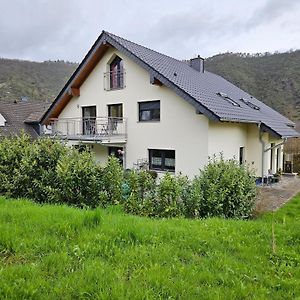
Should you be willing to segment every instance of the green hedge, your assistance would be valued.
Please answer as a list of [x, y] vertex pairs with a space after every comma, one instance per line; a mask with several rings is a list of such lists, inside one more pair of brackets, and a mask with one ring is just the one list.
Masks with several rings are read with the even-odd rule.
[[55, 203], [64, 203], [80, 207], [86, 206], [90, 207], [105, 206], [109, 204], [114, 204], [120, 201], [122, 192], [121, 188], [123, 177], [123, 171], [116, 158], [109, 158], [108, 163], [103, 167], [96, 163], [91, 153], [84, 151], [80, 153], [75, 149], [66, 146], [60, 142], [45, 138], [42, 138], [35, 141], [30, 141], [29, 137], [23, 134], [19, 137], [2, 140], [0, 144], [0, 193], [13, 197], [26, 197], [34, 200], [40, 203], [46, 202]]
[[64, 203], [79, 207], [96, 207], [124, 203], [124, 210], [129, 213], [139, 215], [153, 217], [177, 217], [200, 218], [215, 216], [219, 216], [227, 218], [248, 218], [252, 211], [256, 194], [256, 187], [253, 175], [246, 166], [240, 165], [234, 160], [224, 160], [222, 156], [212, 158], [204, 169], [194, 179], [190, 180], [186, 176], [166, 174], [158, 180], [154, 171], [128, 171], [124, 173], [117, 159], [113, 157], [109, 157], [107, 164], [102, 166], [96, 162], [92, 154], [87, 151], [80, 152], [59, 142], [44, 138], [32, 142], [27, 135], [23, 135], [13, 139], [5, 139], [0, 141], [0, 193], [16, 198], [21, 197], [31, 198], [37, 202]]

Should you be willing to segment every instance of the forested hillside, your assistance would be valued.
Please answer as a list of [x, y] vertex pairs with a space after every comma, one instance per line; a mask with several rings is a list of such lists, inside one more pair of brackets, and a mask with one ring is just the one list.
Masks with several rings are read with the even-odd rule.
[[[291, 52], [272, 54], [268, 53], [264, 54], [250, 55], [238, 53], [229, 53], [217, 55], [206, 59], [205, 66], [206, 69], [222, 76], [277, 110], [293, 120], [300, 120], [300, 50]], [[20, 97], [25, 96], [33, 100], [45, 100], [52, 101], [58, 93], [66, 81], [75, 69], [78, 64], [61, 61], [47, 61], [42, 63], [16, 60], [0, 59], [0, 99], [5, 99], [18, 100]]]
[[70, 76], [77, 66], [78, 64], [61, 61], [34, 62], [17, 60], [4, 59], [0, 59], [0, 100], [18, 100], [22, 97], [27, 97], [32, 100], [52, 101], [58, 93], [66, 81]]
[[205, 63], [206, 69], [212, 72], [220, 75], [238, 86], [290, 118], [294, 120], [300, 119], [300, 50], [292, 52], [273, 54], [259, 54], [255, 55], [235, 54], [220, 54], [207, 59]]

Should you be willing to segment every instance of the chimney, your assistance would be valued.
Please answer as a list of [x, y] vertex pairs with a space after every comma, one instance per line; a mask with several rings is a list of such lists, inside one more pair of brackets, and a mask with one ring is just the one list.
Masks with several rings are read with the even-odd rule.
[[190, 64], [188, 65], [194, 69], [199, 72], [204, 73], [204, 59], [199, 55], [195, 58], [190, 59]]

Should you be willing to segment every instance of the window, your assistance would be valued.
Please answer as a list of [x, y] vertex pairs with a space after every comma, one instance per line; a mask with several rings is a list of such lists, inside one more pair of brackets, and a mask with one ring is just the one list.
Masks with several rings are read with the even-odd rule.
[[240, 105], [232, 99], [225, 93], [220, 92], [216, 94], [218, 95], [228, 102], [234, 106], [236, 106], [240, 107]]
[[149, 168], [153, 170], [166, 171], [175, 172], [175, 150], [161, 150], [149, 149]]
[[245, 149], [244, 147], [240, 147], [239, 152], [239, 164], [242, 165], [244, 163]]
[[123, 61], [120, 57], [116, 56], [112, 62], [110, 64], [110, 89], [116, 89], [123, 88], [124, 86], [123, 66]]
[[123, 105], [121, 104], [111, 104], [113, 105], [108, 105], [108, 116], [112, 118], [123, 118]]
[[109, 156], [113, 156], [117, 158], [118, 159], [120, 164], [123, 165], [123, 158], [124, 152], [122, 147], [108, 147], [108, 154]]
[[82, 107], [82, 121], [83, 131], [83, 135], [94, 135], [96, 132], [96, 106], [89, 106], [85, 107]]
[[86, 152], [91, 152], [91, 148], [93, 148], [93, 145], [89, 145], [79, 144], [77, 145], [73, 145], [74, 149], [76, 149], [79, 153]]
[[139, 121], [143, 122], [148, 121], [160, 121], [160, 101], [158, 100], [156, 101], [151, 101], [143, 102], [139, 102]]

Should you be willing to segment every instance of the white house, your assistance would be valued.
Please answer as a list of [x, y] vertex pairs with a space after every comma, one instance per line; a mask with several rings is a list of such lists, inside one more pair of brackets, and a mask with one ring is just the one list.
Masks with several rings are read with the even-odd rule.
[[100, 162], [104, 162], [111, 153], [123, 157], [124, 168], [132, 168], [144, 162], [149, 163], [149, 168], [159, 171], [181, 172], [190, 176], [195, 175], [208, 162], [208, 157], [223, 152], [224, 158], [234, 158], [251, 166], [260, 177], [266, 175], [270, 169], [274, 172], [282, 167], [282, 145], [286, 138], [298, 136], [297, 132], [293, 129], [294, 123], [258, 100], [221, 77], [204, 70], [204, 60], [199, 57], [183, 62], [144, 47], [107, 32], [103, 31], [83, 60], [43, 117], [41, 122], [56, 137], [66, 139], [69, 144], [88, 144]]

